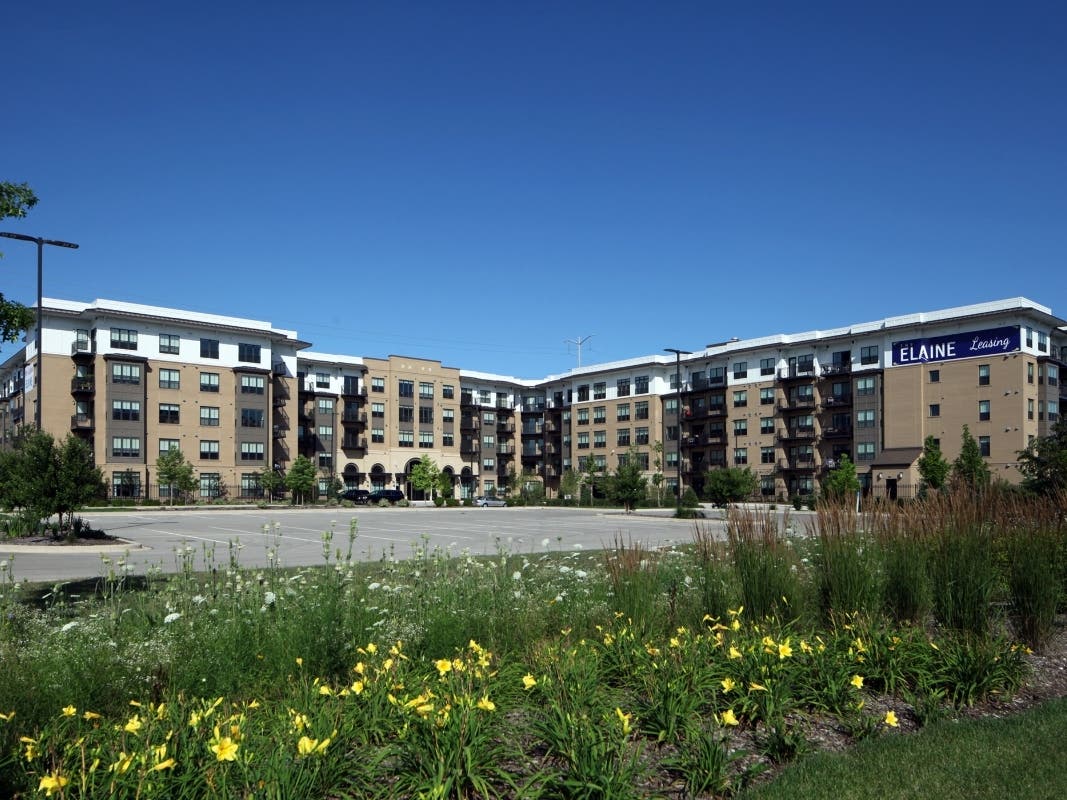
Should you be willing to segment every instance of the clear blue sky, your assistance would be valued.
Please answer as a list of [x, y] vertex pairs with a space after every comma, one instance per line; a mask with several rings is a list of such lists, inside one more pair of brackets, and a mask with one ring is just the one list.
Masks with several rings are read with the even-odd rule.
[[[78, 242], [80, 251], [47, 251], [45, 295], [82, 301], [102, 297], [262, 319], [296, 330], [319, 351], [381, 356], [393, 353], [438, 358], [448, 365], [527, 377], [563, 372], [577, 363], [565, 340], [591, 335], [582, 362], [602, 362], [741, 337], [828, 327], [1021, 294], [1067, 314], [1067, 11], [1064, 3], [536, 2], [93, 2], [10, 2], [5, 8], [0, 179], [30, 183], [42, 200], [27, 220], [0, 222], [4, 229]], [[8, 296], [31, 304], [35, 296], [33, 246], [7, 241], [0, 284]]]

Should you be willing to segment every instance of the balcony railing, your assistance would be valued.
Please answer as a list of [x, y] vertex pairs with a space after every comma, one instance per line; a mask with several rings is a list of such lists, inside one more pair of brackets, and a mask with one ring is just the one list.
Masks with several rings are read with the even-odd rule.
[[477, 430], [480, 426], [479, 418], [475, 417], [461, 417], [461, 421], [460, 426], [461, 430]]
[[71, 346], [71, 356], [86, 355], [92, 355], [96, 353], [95, 343], [90, 340], [75, 340]]
[[778, 464], [778, 469], [786, 471], [815, 471], [815, 465], [814, 457], [810, 458], [779, 459]]
[[850, 374], [852, 369], [851, 361], [848, 363], [839, 363], [824, 365], [821, 368], [821, 373], [823, 377], [835, 376], [840, 375]]
[[779, 411], [793, 411], [811, 409], [815, 408], [816, 403], [813, 396], [807, 397], [790, 399], [779, 401], [778, 406]]
[[349, 450], [367, 450], [367, 439], [364, 437], [350, 437], [344, 437], [342, 444], [342, 449]]
[[367, 416], [366, 412], [352, 413], [346, 409], [341, 418], [341, 422], [345, 424], [350, 424], [367, 425]]
[[77, 413], [71, 416], [71, 430], [76, 431], [90, 431], [94, 430], [95, 426], [93, 415], [85, 413]]
[[84, 378], [76, 377], [71, 380], [71, 392], [75, 394], [91, 394], [95, 392], [95, 379], [91, 378]]
[[825, 439], [838, 439], [851, 438], [853, 431], [852, 426], [833, 426], [823, 428], [822, 433], [822, 437]]
[[833, 407], [844, 407], [852, 404], [852, 397], [850, 392], [845, 394], [824, 396], [823, 401], [823, 405], [828, 408]]
[[794, 427], [787, 427], [778, 433], [778, 439], [782, 441], [815, 439], [815, 430], [814, 426], [796, 426]]
[[814, 363], [806, 364], [800, 365], [794, 365], [779, 369], [778, 374], [778, 379], [783, 380], [811, 379], [815, 377], [816, 371]]

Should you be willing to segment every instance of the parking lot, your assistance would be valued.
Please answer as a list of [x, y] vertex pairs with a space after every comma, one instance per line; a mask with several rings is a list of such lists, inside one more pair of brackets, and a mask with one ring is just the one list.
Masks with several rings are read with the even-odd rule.
[[192, 547], [196, 568], [228, 565], [232, 548], [242, 566], [266, 565], [272, 557], [284, 567], [323, 564], [323, 533], [333, 532], [332, 549], [347, 550], [352, 523], [356, 532], [353, 556], [359, 560], [409, 557], [420, 547], [457, 553], [492, 554], [502, 549], [522, 554], [547, 550], [600, 549], [619, 540], [655, 547], [691, 541], [693, 521], [672, 519], [670, 510], [648, 511], [630, 515], [586, 509], [534, 508], [288, 508], [260, 509], [154, 509], [80, 514], [88, 523], [128, 543], [104, 548], [71, 546], [24, 547], [0, 544], [0, 558], [12, 562], [15, 580], [40, 582], [98, 577], [110, 568], [103, 560], [123, 560], [134, 574], [143, 574], [154, 567], [170, 573], [179, 569], [178, 553]]

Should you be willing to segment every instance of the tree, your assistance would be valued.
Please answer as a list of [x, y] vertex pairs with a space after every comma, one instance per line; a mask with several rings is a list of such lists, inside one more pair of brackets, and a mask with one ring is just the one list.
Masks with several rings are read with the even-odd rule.
[[424, 454], [414, 466], [409, 476], [410, 483], [415, 489], [429, 493], [432, 500], [439, 481], [440, 471], [437, 465], [429, 456]]
[[1067, 417], [1061, 417], [1053, 426], [1049, 435], [1032, 440], [1025, 449], [1018, 454], [1019, 470], [1024, 475], [1024, 487], [1044, 495], [1051, 495], [1067, 490]]
[[959, 483], [968, 487], [972, 490], [978, 490], [986, 488], [990, 481], [990, 473], [989, 468], [982, 456], [978, 443], [971, 434], [968, 426], [964, 424], [961, 439], [961, 453], [953, 463], [953, 479]]
[[759, 479], [748, 467], [742, 468], [735, 467], [708, 469], [704, 475], [704, 496], [713, 503], [720, 506], [733, 502], [740, 502], [752, 496], [759, 490]]
[[265, 468], [258, 474], [259, 483], [269, 500], [273, 500], [276, 494], [285, 484], [284, 478], [277, 472], [272, 469]]
[[636, 448], [631, 447], [626, 455], [622, 457], [614, 474], [608, 479], [606, 488], [609, 496], [612, 501], [623, 505], [626, 513], [630, 513], [636, 505], [646, 497], [647, 481], [641, 469]]
[[565, 501], [569, 498], [573, 499], [579, 495], [581, 480], [579, 474], [572, 468], [567, 468], [561, 477], [559, 488], [560, 499]]
[[161, 488], [164, 486], [168, 487], [168, 499], [172, 504], [176, 492], [183, 496], [195, 489], [197, 484], [192, 465], [187, 461], [179, 448], [174, 447], [169, 449], [157, 458], [157, 477]]
[[452, 473], [441, 470], [439, 474], [436, 488], [439, 496], [443, 498], [452, 498], [454, 495], [454, 481]]
[[855, 465], [849, 458], [847, 454], [842, 454], [836, 467], [830, 471], [823, 483], [822, 487], [824, 495], [828, 500], [836, 502], [851, 502], [860, 488], [860, 482], [857, 476]]
[[73, 528], [74, 513], [101, 494], [103, 481], [101, 470], [94, 465], [93, 457], [88, 442], [77, 436], [69, 434], [57, 452], [58, 460], [55, 511], [59, 515], [60, 527], [68, 530]]
[[919, 459], [917, 465], [923, 486], [936, 490], [943, 488], [948, 478], [952, 468], [941, 452], [940, 448], [933, 436], [927, 436], [924, 442], [922, 454]]
[[652, 445], [653, 457], [653, 466], [654, 472], [650, 480], [655, 490], [657, 506], [663, 506], [664, 475], [662, 471], [663, 459], [663, 445], [662, 441], [658, 440]]
[[286, 486], [292, 493], [293, 502], [303, 504], [311, 494], [317, 483], [317, 474], [315, 465], [304, 455], [298, 455], [284, 480]]
[[[590, 455], [583, 458], [580, 464], [581, 472], [581, 484], [583, 488], [588, 486], [590, 498], [590, 505], [593, 506], [594, 487], [598, 478], [602, 472], [602, 468], [598, 466], [594, 457]], [[581, 505], [580, 499], [578, 504]]]
[[[16, 302], [6, 300], [0, 292], [0, 342], [16, 342], [21, 333], [34, 324], [34, 312], [25, 306]], [[26, 184], [15, 184], [8, 182], [0, 182], [0, 220], [7, 218], [24, 218], [27, 212], [37, 204], [38, 200], [30, 187]]]
[[29, 519], [36, 522], [45, 520], [56, 512], [56, 488], [58, 484], [58, 459], [53, 437], [45, 432], [35, 431], [20, 441], [18, 471], [21, 488], [18, 505], [25, 509]]

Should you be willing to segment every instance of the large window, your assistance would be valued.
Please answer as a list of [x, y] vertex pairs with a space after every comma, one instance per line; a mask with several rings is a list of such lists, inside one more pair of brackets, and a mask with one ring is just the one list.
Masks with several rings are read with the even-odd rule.
[[373, 392], [384, 393], [385, 389], [385, 383], [384, 378], [380, 377], [372, 377], [371, 382], [371, 389]]
[[630, 396], [630, 379], [628, 378], [617, 379], [617, 397]]
[[859, 378], [856, 382], [856, 389], [857, 395], [863, 396], [866, 395], [873, 395], [875, 392], [875, 380], [872, 376], [871, 378]]
[[116, 349], [137, 350], [137, 343], [138, 335], [137, 330], [120, 328], [110, 328], [111, 340], [111, 347]]
[[857, 427], [862, 428], [869, 428], [875, 426], [875, 410], [861, 410], [857, 412]]
[[431, 382], [419, 382], [419, 394], [420, 398], [434, 398], [434, 384]]
[[160, 403], [159, 408], [159, 422], [162, 424], [178, 424], [180, 421], [180, 407], [178, 404], [164, 403]]
[[978, 442], [980, 453], [983, 457], [989, 457], [991, 453], [991, 440], [990, 436], [978, 436]]
[[606, 421], [606, 407], [604, 406], [593, 407], [593, 424], [604, 424]]
[[432, 424], [434, 419], [434, 410], [432, 406], [419, 406], [419, 420], [420, 424]]
[[401, 397], [414, 397], [414, 383], [412, 380], [400, 379], [398, 383], [398, 395]]
[[180, 439], [161, 438], [159, 441], [159, 453], [164, 454], [172, 450], [176, 450], [180, 449]]
[[398, 408], [398, 421], [402, 423], [410, 423], [414, 421], [414, 407], [409, 405], [400, 405]]
[[748, 361], [740, 361], [733, 364], [733, 379], [737, 380], [747, 378], [748, 370]]
[[769, 388], [760, 388], [760, 405], [773, 405], [775, 400], [775, 389], [767, 387]]
[[319, 425], [317, 428], [317, 434], [322, 439], [332, 438], [334, 434], [334, 429], [332, 425]]
[[238, 362], [259, 364], [261, 360], [261, 346], [257, 344], [242, 343], [238, 343]]
[[219, 460], [220, 454], [220, 443], [216, 440], [200, 440], [200, 460]]
[[210, 392], [215, 393], [219, 392], [219, 374], [215, 373], [202, 372], [200, 375], [200, 391], [205, 392]]
[[991, 404], [989, 400], [980, 400], [978, 403], [979, 421], [989, 421], [991, 414], [990, 408]]
[[434, 435], [432, 431], [419, 431], [419, 448], [432, 448], [434, 445]]
[[617, 430], [617, 446], [628, 447], [631, 443], [630, 428], [622, 428]]
[[747, 419], [741, 419], [739, 420], [734, 420], [733, 426], [734, 436], [740, 436], [747, 435], [748, 431], [747, 424]]
[[761, 464], [775, 464], [775, 450], [773, 446], [764, 446], [760, 448]]
[[607, 443], [606, 435], [606, 431], [594, 431], [593, 443], [594, 448], [605, 448]]
[[733, 404], [734, 408], [747, 406], [747, 390], [733, 391]]
[[398, 446], [409, 448], [414, 448], [414, 432], [410, 430], [402, 430], [398, 432]]
[[862, 365], [876, 365], [879, 361], [879, 345], [872, 345], [870, 346], [862, 346], [860, 352], [861, 356], [860, 360]]
[[734, 448], [734, 464], [738, 466], [746, 465], [748, 462], [748, 453], [747, 448]]
[[332, 417], [335, 407], [335, 403], [333, 399], [329, 398], [317, 398], [317, 416]]
[[584, 384], [577, 387], [577, 398], [578, 402], [584, 402], [589, 400], [589, 384]]
[[617, 421], [628, 421], [630, 418], [630, 403], [621, 403], [616, 406]]
[[444, 384], [442, 387], [442, 399], [454, 399], [454, 385]]
[[640, 420], [645, 420], [649, 419], [649, 405], [648, 401], [639, 401], [634, 404], [635, 419]]
[[215, 339], [200, 338], [200, 357], [210, 359], [219, 359], [219, 340]]
[[372, 428], [371, 433], [371, 439], [372, 443], [385, 443], [385, 435], [384, 428]]
[[577, 435], [577, 449], [589, 449], [589, 436], [588, 432], [579, 432]]
[[242, 375], [240, 379], [240, 390], [242, 394], [264, 394], [265, 390], [265, 380], [264, 376], [258, 375]]
[[180, 389], [180, 371], [172, 369], [159, 369], [159, 389]]
[[140, 421], [140, 402], [129, 400], [112, 400], [112, 419], [120, 421]]
[[263, 461], [265, 456], [265, 447], [264, 443], [258, 442], [242, 442], [240, 446], [241, 461]]
[[990, 385], [990, 365], [986, 364], [978, 365], [978, 385]]
[[180, 336], [173, 334], [159, 334], [159, 352], [162, 354], [172, 354], [177, 355], [180, 351]]
[[384, 418], [385, 414], [385, 407], [384, 403], [371, 403], [371, 412], [372, 418]]
[[643, 376], [636, 376], [634, 380], [634, 390], [635, 394], [644, 394], [649, 392], [649, 376], [645, 375]]
[[773, 375], [775, 371], [775, 359], [773, 358], [762, 358], [760, 361], [760, 376], [766, 376]]
[[587, 425], [589, 422], [589, 408], [579, 408], [577, 412], [576, 424], [581, 425]]
[[760, 417], [760, 434], [773, 434], [775, 430], [775, 422], [774, 417]]
[[593, 400], [601, 400], [606, 399], [606, 382], [598, 382], [593, 384]]
[[112, 363], [112, 382], [118, 384], [140, 384], [141, 376], [141, 366], [137, 364]]
[[856, 451], [857, 461], [870, 461], [874, 459], [875, 455], [875, 444], [870, 442], [862, 442], [856, 444]]
[[112, 438], [112, 453], [113, 457], [122, 458], [139, 458], [141, 453], [140, 442], [140, 437], [126, 437], [116, 436]]
[[649, 444], [649, 427], [637, 427], [635, 430], [635, 444], [640, 446]]
[[222, 482], [218, 473], [207, 473], [201, 472], [199, 476], [199, 490], [201, 498], [216, 498], [221, 496], [222, 492]]
[[200, 409], [200, 424], [203, 426], [218, 427], [220, 424], [220, 415], [218, 407], [201, 406]]
[[264, 426], [264, 411], [261, 409], [241, 408], [241, 427], [247, 427], [260, 428]]

